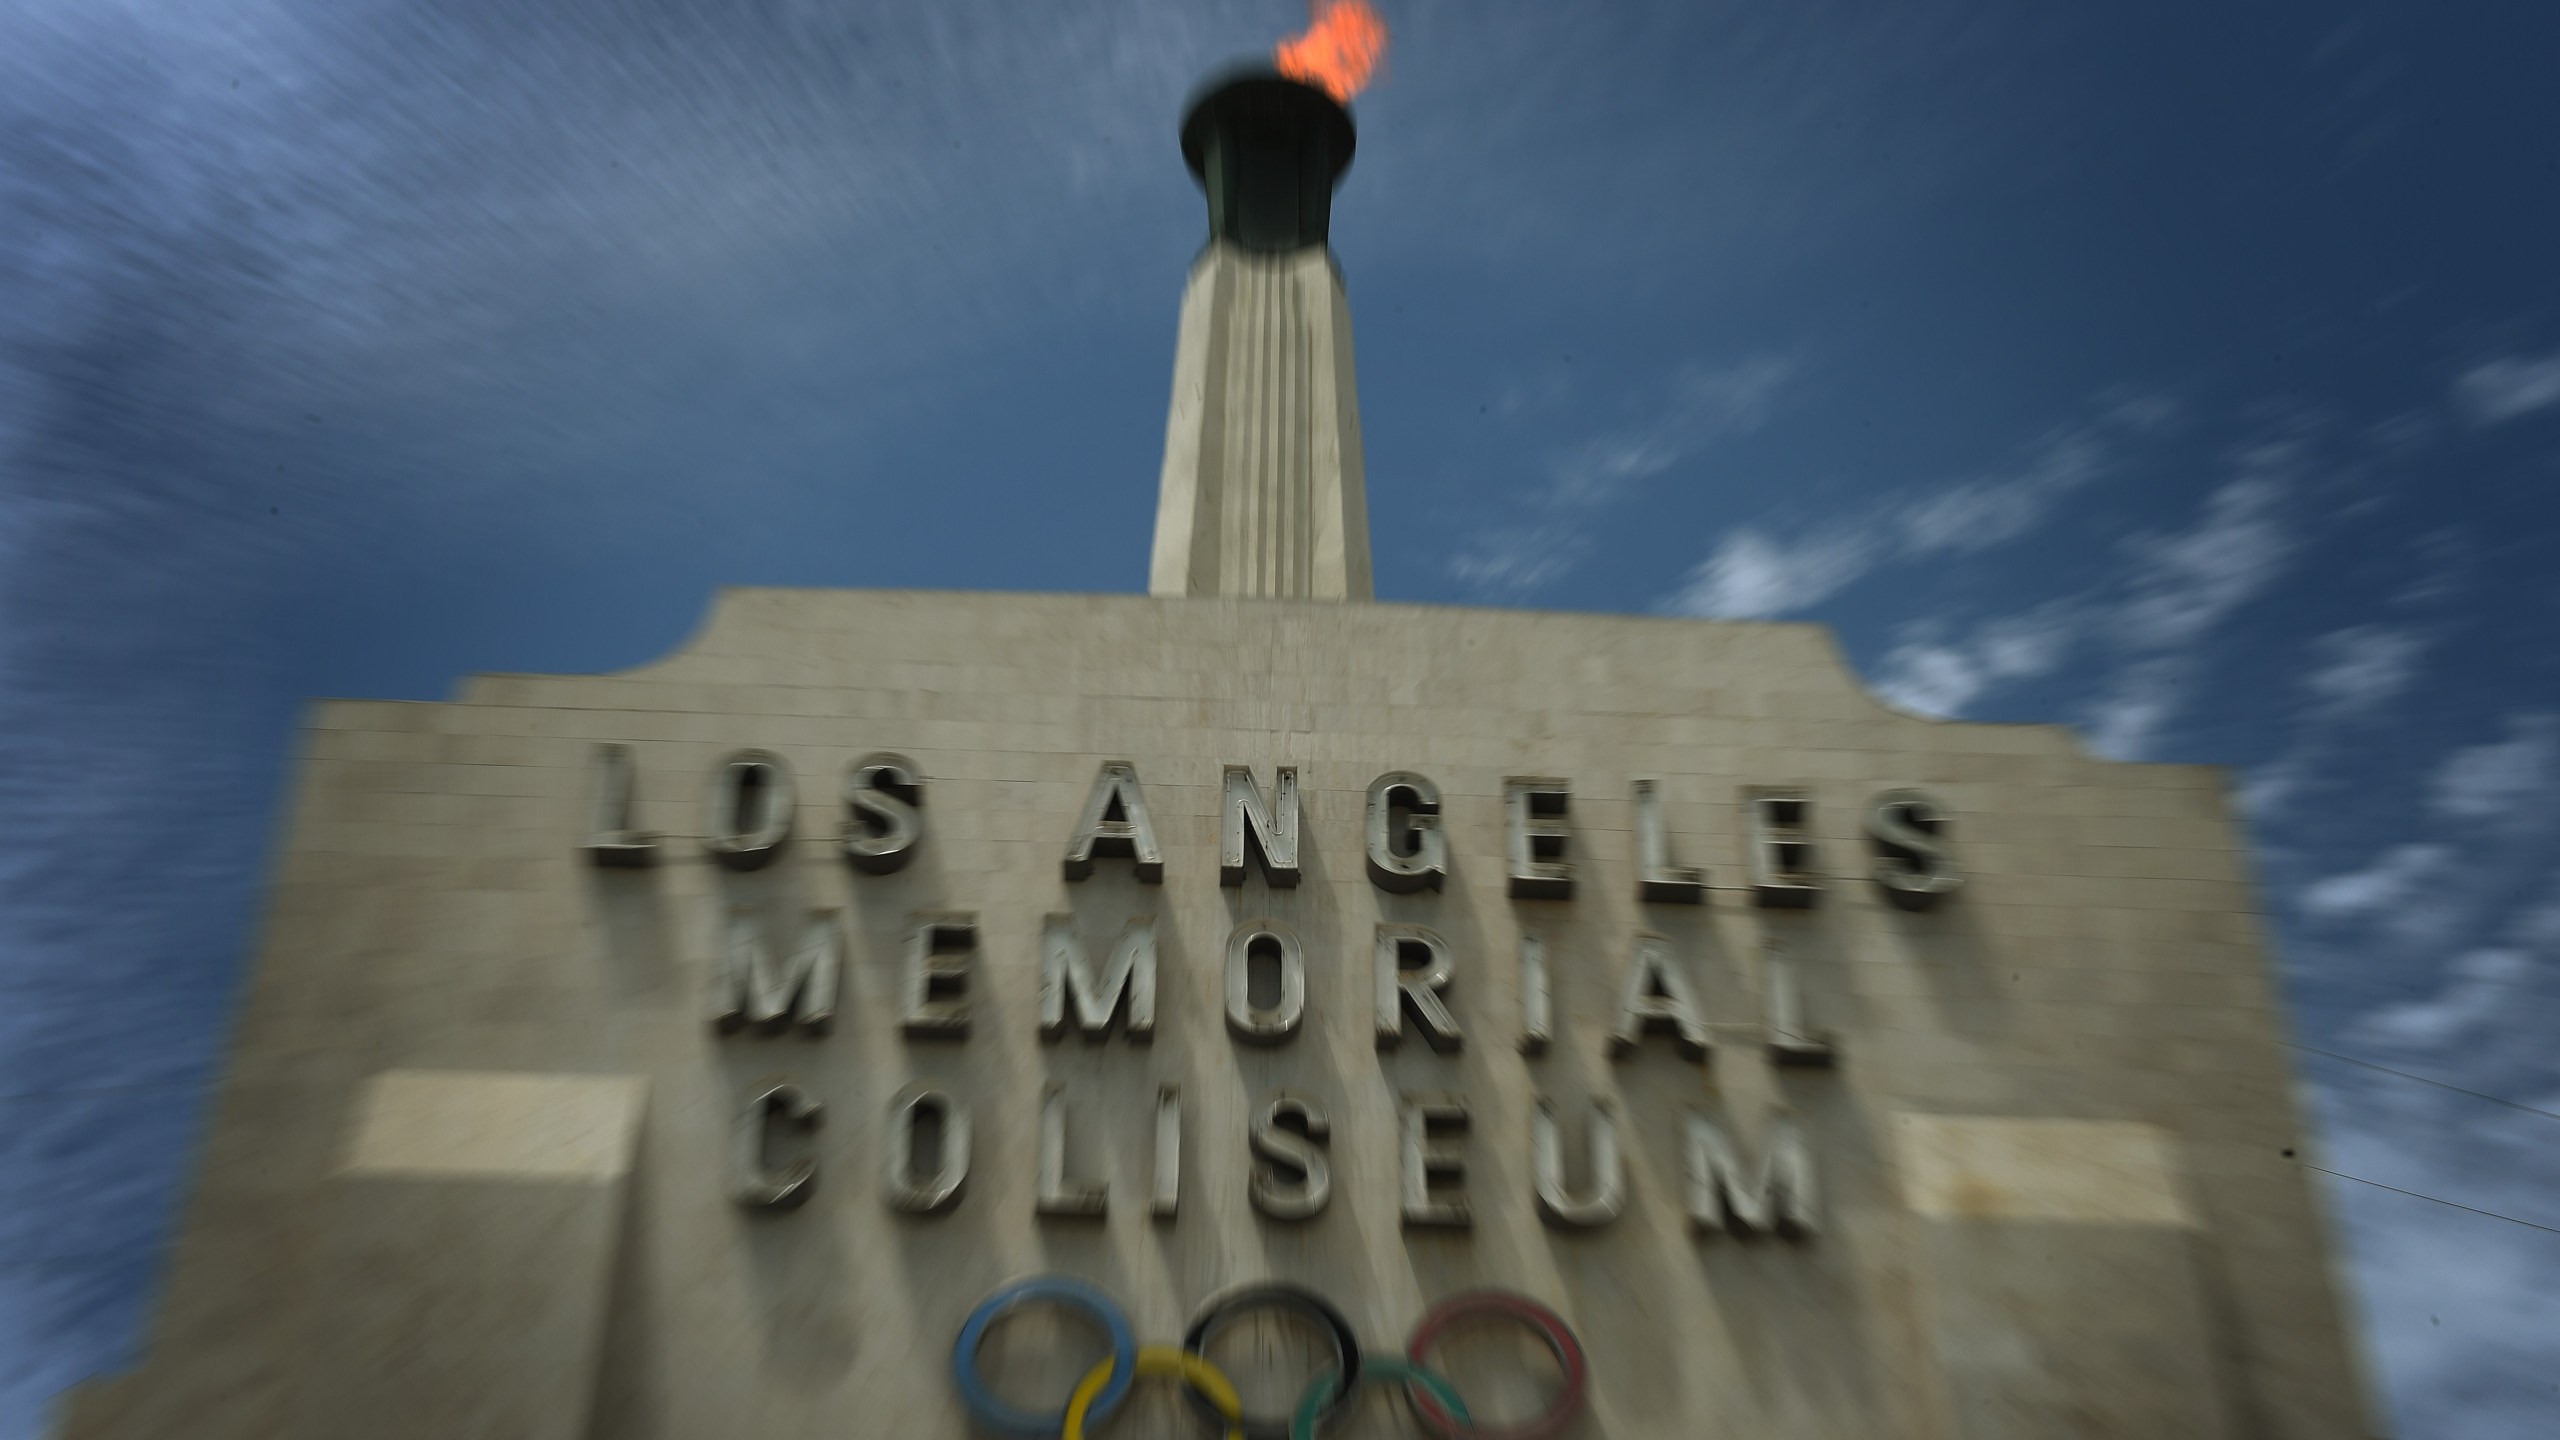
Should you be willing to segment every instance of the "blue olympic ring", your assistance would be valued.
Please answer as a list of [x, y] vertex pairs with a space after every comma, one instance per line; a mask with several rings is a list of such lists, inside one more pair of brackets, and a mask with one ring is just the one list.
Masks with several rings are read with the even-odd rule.
[[1094, 1286], [1065, 1276], [1041, 1276], [1001, 1288], [969, 1314], [952, 1352], [952, 1375], [967, 1408], [982, 1425], [1016, 1437], [1053, 1437], [1063, 1432], [1068, 1409], [1034, 1413], [999, 1399], [978, 1374], [977, 1353], [991, 1324], [1016, 1309], [1035, 1304], [1056, 1304], [1084, 1313], [1105, 1330], [1114, 1363], [1109, 1379], [1090, 1407], [1089, 1416], [1096, 1422], [1112, 1414], [1129, 1396], [1137, 1376], [1137, 1347], [1129, 1320], [1109, 1296]]

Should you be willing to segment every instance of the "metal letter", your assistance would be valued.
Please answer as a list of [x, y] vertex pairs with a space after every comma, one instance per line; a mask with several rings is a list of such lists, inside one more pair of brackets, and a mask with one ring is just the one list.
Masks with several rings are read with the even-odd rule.
[[591, 767], [594, 802], [589, 836], [584, 846], [591, 862], [599, 866], [640, 867], [653, 864], [657, 856], [658, 836], [629, 828], [636, 787], [635, 767], [630, 747], [618, 744], [599, 744], [595, 749]]
[[977, 948], [977, 930], [974, 912], [919, 913], [907, 943], [902, 986], [901, 1025], [910, 1038], [965, 1038], [969, 1030], [970, 1004], [967, 994], [971, 959]]
[[782, 757], [770, 751], [751, 749], [732, 753], [713, 768], [707, 788], [704, 847], [722, 864], [734, 870], [754, 870], [770, 863], [791, 835], [796, 807], [796, 792], [789, 764]]
[[[1368, 789], [1366, 811], [1366, 850], [1368, 875], [1377, 888], [1397, 893], [1442, 888], [1448, 866], [1447, 838], [1441, 827], [1439, 790], [1433, 782], [1419, 774], [1398, 771], [1379, 776]], [[1401, 848], [1409, 836], [1411, 849]]]
[[1563, 859], [1571, 830], [1563, 821], [1569, 809], [1569, 787], [1564, 780], [1506, 776], [1504, 782], [1509, 883], [1508, 892], [1512, 898], [1570, 899], [1574, 886], [1571, 864]]
[[1045, 1090], [1041, 1116], [1035, 1212], [1039, 1215], [1102, 1218], [1107, 1212], [1108, 1184], [1090, 1184], [1067, 1179], [1067, 1115], [1063, 1084], [1050, 1081]]
[[1464, 1097], [1452, 1094], [1420, 1095], [1405, 1095], [1402, 1126], [1403, 1223], [1408, 1227], [1469, 1228], [1472, 1224], [1471, 1208], [1463, 1196], [1445, 1190], [1434, 1194], [1435, 1181], [1453, 1188], [1464, 1184], [1465, 1155], [1459, 1143], [1444, 1141], [1433, 1134], [1435, 1128], [1446, 1131], [1465, 1131], [1471, 1121]]
[[847, 768], [843, 793], [848, 808], [841, 844], [848, 861], [865, 873], [884, 874], [902, 869], [912, 859], [923, 834], [923, 783], [915, 763], [897, 754], [867, 754]]
[[1079, 1028], [1090, 1042], [1105, 1039], [1125, 994], [1127, 998], [1126, 1034], [1131, 1043], [1146, 1044], [1152, 1041], [1155, 1013], [1157, 955], [1154, 916], [1130, 919], [1100, 975], [1093, 970], [1070, 914], [1056, 913], [1045, 916], [1040, 1001], [1041, 1034], [1052, 1041], [1066, 1033], [1068, 1008], [1071, 1000]]
[[1904, 909], [1925, 910], [1962, 888], [1965, 879], [1949, 857], [1944, 807], [1928, 793], [1910, 788], [1885, 791], [1870, 804], [1867, 827], [1876, 856], [1874, 878], [1890, 902]]
[[[1267, 1103], [1250, 1128], [1250, 1147], [1259, 1159], [1252, 1169], [1248, 1193], [1256, 1208], [1278, 1220], [1304, 1220], [1322, 1211], [1330, 1200], [1330, 1171], [1323, 1144], [1330, 1135], [1329, 1122], [1313, 1099], [1285, 1090]], [[1296, 1119], [1299, 1130], [1282, 1126], [1283, 1118]], [[1282, 1171], [1296, 1171], [1302, 1178], [1293, 1183]]]
[[713, 1024], [724, 1033], [751, 1022], [775, 1033], [789, 1027], [796, 1009], [799, 1024], [809, 1035], [823, 1034], [832, 1026], [843, 964], [843, 939], [834, 910], [812, 910], [800, 944], [785, 963], [776, 962], [750, 909], [738, 906], [731, 911], [714, 968]]
[[[1305, 1003], [1304, 957], [1294, 932], [1277, 920], [1261, 919], [1244, 921], [1231, 933], [1226, 956], [1226, 1010], [1229, 1029], [1239, 1038], [1254, 1044], [1275, 1044], [1294, 1036], [1302, 1020]], [[1254, 1006], [1251, 996], [1251, 966], [1255, 951], [1267, 943], [1278, 959], [1280, 992], [1277, 1002], [1268, 1008]]]
[[1785, 1066], [1830, 1067], [1836, 1056], [1836, 1042], [1830, 1032], [1808, 1029], [1804, 1020], [1800, 982], [1791, 958], [1774, 937], [1763, 942], [1765, 1021], [1768, 1054], [1773, 1062]]
[[1520, 959], [1522, 998], [1522, 1027], [1517, 1046], [1524, 1055], [1542, 1055], [1551, 1040], [1551, 1014], [1549, 984], [1543, 939], [1537, 933], [1524, 931], [1520, 938]]
[[1664, 903], [1699, 904], [1705, 900], [1706, 882], [1704, 871], [1697, 867], [1675, 865], [1657, 783], [1651, 780], [1637, 780], [1633, 785], [1640, 900]]
[[[884, 1175], [884, 1195], [891, 1208], [912, 1213], [932, 1213], [950, 1209], [961, 1197], [970, 1164], [971, 1128], [968, 1108], [943, 1091], [911, 1085], [892, 1099]], [[916, 1175], [915, 1134], [920, 1113], [930, 1110], [941, 1124], [941, 1162], [938, 1172], [928, 1178]]]
[[1179, 1088], [1173, 1085], [1160, 1086], [1155, 1139], [1156, 1158], [1150, 1212], [1159, 1222], [1177, 1217], [1180, 1189], [1181, 1147], [1181, 1105]]
[[1647, 1033], [1666, 1030], [1673, 1035], [1684, 1058], [1703, 1061], [1710, 1048], [1709, 1031], [1688, 982], [1675, 965], [1667, 937], [1640, 931], [1635, 939], [1615, 1023], [1610, 1036], [1610, 1053], [1622, 1057], [1634, 1053]]
[[[1451, 982], [1452, 958], [1448, 944], [1436, 931], [1415, 924], [1379, 924], [1375, 931], [1376, 1048], [1395, 1049], [1403, 1037], [1403, 1015], [1408, 1005], [1415, 1013], [1432, 1048], [1445, 1054], [1460, 1050], [1464, 1042], [1460, 1028], [1438, 993]], [[1407, 957], [1418, 949], [1421, 962], [1408, 967]]]
[[1227, 765], [1224, 769], [1222, 812], [1220, 884], [1231, 887], [1244, 885], [1248, 852], [1261, 867], [1267, 884], [1276, 888], [1295, 888], [1300, 881], [1298, 772], [1294, 766], [1278, 766], [1273, 800], [1266, 806], [1247, 766]]
[[1687, 1125], [1688, 1214], [1694, 1228], [1701, 1232], [1775, 1231], [1794, 1239], [1818, 1234], [1815, 1174], [1809, 1150], [1792, 1124], [1782, 1117], [1771, 1119], [1759, 1173], [1747, 1184], [1730, 1140], [1704, 1114], [1691, 1111]]
[[1537, 1200], [1542, 1216], [1553, 1224], [1585, 1228], [1601, 1226], [1616, 1220], [1624, 1208], [1626, 1193], [1612, 1104], [1605, 1098], [1593, 1098], [1588, 1126], [1588, 1143], [1591, 1180], [1589, 1193], [1577, 1199], [1567, 1187], [1560, 1128], [1552, 1101], [1541, 1096], [1537, 1104], [1533, 1134]]
[[1815, 846], [1808, 832], [1810, 799], [1800, 791], [1773, 789], [1746, 789], [1744, 799], [1749, 878], [1757, 905], [1772, 908], [1805, 908], [1816, 904], [1821, 892], [1820, 880], [1814, 873]]
[[768, 1118], [777, 1114], [804, 1130], [816, 1129], [823, 1119], [823, 1106], [789, 1081], [769, 1082], [751, 1098], [739, 1116], [733, 1132], [730, 1195], [738, 1205], [751, 1209], [791, 1209], [804, 1202], [815, 1185], [819, 1167], [814, 1159], [803, 1155], [780, 1173], [767, 1168], [764, 1156]]
[[1123, 762], [1106, 762], [1101, 766], [1087, 804], [1068, 846], [1063, 867], [1064, 879], [1080, 882], [1092, 873], [1096, 857], [1132, 858], [1137, 879], [1149, 883], [1161, 883], [1163, 867], [1162, 856], [1133, 765]]

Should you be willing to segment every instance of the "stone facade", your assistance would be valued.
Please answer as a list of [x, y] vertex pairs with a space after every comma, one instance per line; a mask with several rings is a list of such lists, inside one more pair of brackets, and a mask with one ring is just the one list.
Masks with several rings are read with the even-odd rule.
[[[451, 704], [329, 702], [315, 709], [258, 956], [144, 1366], [74, 1397], [70, 1437], [968, 1435], [947, 1358], [965, 1314], [1007, 1278], [1062, 1270], [1117, 1295], [1144, 1340], [1174, 1341], [1203, 1297], [1239, 1280], [1294, 1279], [1331, 1296], [1374, 1349], [1395, 1349], [1428, 1302], [1473, 1285], [1523, 1290], [1569, 1318], [1591, 1355], [1588, 1435], [2334, 1437], [2368, 1434], [2241, 842], [2216, 771], [2092, 760], [2062, 728], [1925, 722], [1868, 699], [1819, 628], [1299, 601], [750, 590], [730, 592], [680, 654], [614, 677], [481, 676]], [[711, 972], [733, 906], [786, 947], [812, 910], [837, 911], [847, 963], [830, 1034], [709, 1024]], [[1757, 1157], [1784, 1116], [1819, 1172], [1817, 1235], [1702, 1234], [1687, 1218], [1682, 1135], [1700, 1114]], [[1100, 955], [1134, 916], [1157, 917], [1160, 970], [1153, 1043], [1040, 1037], [1042, 930], [1056, 912]], [[1449, 941], [1460, 1049], [1376, 1043], [1373, 944], [1381, 922], [1428, 925]], [[941, 1214], [893, 1210], [882, 1184], [892, 1098], [923, 1081], [971, 1109], [968, 1185]], [[705, 776], [748, 746], [778, 754], [796, 778], [795, 832], [773, 865], [737, 872], [705, 853]], [[1288, 1088], [1330, 1116], [1331, 1203], [1307, 1221], [1274, 1220], [1250, 1203], [1249, 1112]], [[1280, 919], [1304, 944], [1306, 1016], [1284, 1044], [1245, 1045], [1226, 1027], [1222, 952], [1240, 920]], [[1299, 772], [1302, 883], [1219, 884], [1225, 765]], [[1437, 782], [1451, 859], [1445, 889], [1388, 893], [1364, 871], [1364, 795], [1392, 769]], [[1925, 911], [1885, 903], [1863, 821], [1872, 796], [1910, 786], [1935, 796], [1965, 888]], [[1628, 1196], [1614, 1222], [1581, 1230], [1541, 1219], [1530, 1138], [1542, 1097], [1562, 1118], [1575, 1186], [1595, 1101], [1616, 1113]], [[903, 870], [864, 873], [840, 849], [847, 765], [885, 750], [922, 771], [924, 838]], [[1468, 1230], [1403, 1224], [1400, 1096], [1461, 1095]], [[919, 913], [973, 914], [966, 1038], [916, 1038], [899, 1025], [905, 942]], [[817, 1129], [772, 1125], [771, 1155], [819, 1165], [797, 1209], [749, 1210], [730, 1196], [738, 1110], [777, 1075], [826, 1107]], [[1613, 1057], [1609, 1035], [1638, 934], [1658, 935], [1712, 1027], [1703, 1063], [1663, 1036]], [[1111, 857], [1071, 882], [1060, 863], [1103, 763], [1132, 763], [1165, 853], [1160, 884]], [[1744, 792], [1777, 785], [1802, 793], [1817, 904], [1763, 908], [1748, 888]], [[1515, 775], [1563, 781], [1570, 898], [1512, 898], [1502, 797]], [[635, 826], [662, 835], [654, 866], [598, 866], [587, 851], [599, 743], [631, 747]], [[1838, 1055], [1829, 1066], [1773, 1065], [1763, 1021], [1772, 940]], [[1069, 1171], [1109, 1190], [1100, 1219], [1035, 1214], [1041, 1111], [1053, 1084], [1067, 1106]], [[1048, 1405], [1098, 1352], [1090, 1338], [1020, 1326], [987, 1359]], [[1704, 905], [1640, 900], [1634, 785], [1654, 781], [1676, 861], [1706, 869]], [[1159, 1088], [1182, 1095], [1179, 1213], [1152, 1215]], [[1553, 1017], [1542, 1053], [1522, 1053], [1524, 933], [1543, 944]], [[1225, 1355], [1257, 1409], [1282, 1406], [1303, 1357]], [[1483, 1411], [1507, 1402], [1482, 1355], [1450, 1357]]]

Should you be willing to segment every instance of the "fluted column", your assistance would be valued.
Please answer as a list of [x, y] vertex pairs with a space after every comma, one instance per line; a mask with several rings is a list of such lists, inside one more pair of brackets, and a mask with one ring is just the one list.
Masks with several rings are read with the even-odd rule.
[[1183, 303], [1150, 582], [1153, 595], [1369, 600], [1373, 595], [1360, 435], [1349, 316], [1341, 280], [1328, 249], [1318, 244], [1279, 254], [1257, 253], [1221, 239], [1207, 247], [1193, 267]]

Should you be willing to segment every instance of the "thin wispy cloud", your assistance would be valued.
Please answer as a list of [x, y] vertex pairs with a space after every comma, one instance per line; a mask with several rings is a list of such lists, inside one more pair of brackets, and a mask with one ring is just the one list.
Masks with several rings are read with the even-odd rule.
[[1694, 459], [1719, 442], [1751, 434], [1768, 423], [1780, 397], [1799, 372], [1797, 361], [1763, 354], [1726, 367], [1686, 366], [1671, 382], [1667, 399], [1639, 421], [1568, 447], [1551, 458], [1541, 479], [1511, 503], [1506, 517], [1478, 527], [1445, 565], [1450, 576], [1479, 596], [1517, 600], [1542, 590], [1567, 576], [1590, 552], [1589, 524], [1596, 515], [1637, 486]]
[[[2349, 1065], [2313, 1063], [2333, 1168], [2385, 1185], [2526, 1221], [2525, 1227], [2344, 1181], [2332, 1196], [2347, 1222], [2368, 1316], [2404, 1413], [2439, 1413], [2453, 1394], [2504, 1397], [2467, 1407], [2463, 1433], [2534, 1435], [2547, 1428], [2548, 1393], [2527, 1398], [2508, 1376], [2549, 1374], [2549, 1337], [2560, 1324], [2560, 1302], [2538, 1278], [2560, 1260], [2560, 1244], [2527, 1226], [2560, 1224], [2550, 1200], [2560, 1182], [2549, 1120], [2478, 1099], [2491, 1094], [2555, 1110], [2542, 1018], [2552, 1013], [2560, 928], [2552, 843], [2560, 828], [2560, 774], [2554, 774], [2552, 716], [2531, 711], [2506, 718], [2501, 737], [2457, 747], [2433, 763], [2397, 826], [2410, 836], [2354, 867], [2298, 886], [2288, 898], [2302, 930], [2293, 948], [2351, 991], [2394, 995], [2330, 1022], [2334, 1047], [2475, 1091], [2464, 1095]], [[2334, 828], [2329, 817], [2289, 823]]]
[[2113, 458], [2102, 425], [2069, 428], [2038, 441], [2019, 470], [1886, 498], [1869, 508], [1873, 518], [1785, 532], [1763, 522], [1728, 530], [1658, 608], [1670, 613], [1719, 618], [1770, 618], [1805, 610], [1844, 590], [1881, 566], [1941, 556], [1977, 553], [2015, 542], [2042, 525], [2062, 500], [2105, 472]]
[[[2551, 1430], [2550, 1337], [2560, 1331], [2560, 1299], [2543, 1280], [2560, 1266], [2560, 1236], [2361, 1185], [2336, 1182], [2328, 1201], [2344, 1221], [2346, 1249], [2358, 1260], [2360, 1311], [2374, 1319], [2373, 1346], [2400, 1413], [2422, 1423], [2386, 1433], [2533, 1440]], [[2483, 1116], [2481, 1105], [2452, 1095], [2405, 1116], [2394, 1111], [2386, 1076], [2323, 1107], [2348, 1122], [2328, 1154], [2334, 1167], [2537, 1225], [2560, 1225], [2550, 1197], [2560, 1186], [2560, 1169], [2549, 1161], [2551, 1121], [2528, 1115]], [[2434, 1429], [2422, 1422], [2436, 1417], [2458, 1422]]]
[[2391, 848], [2360, 869], [2324, 878], [2302, 888], [2295, 899], [2303, 913], [2322, 921], [2350, 921], [2393, 908], [2448, 872], [2455, 858], [2452, 848], [2438, 843], [2412, 843]]
[[2478, 363], [2462, 373], [2453, 383], [2452, 396], [2456, 410], [2477, 426], [2492, 426], [2531, 415], [2560, 404], [2560, 352], [2542, 356], [2502, 356]]
[[1867, 528], [1846, 528], [1785, 540], [1752, 526], [1729, 531], [1711, 555], [1691, 572], [1682, 587], [1662, 607], [1673, 613], [1719, 618], [1756, 619], [1777, 617], [1810, 608], [1864, 577], [1888, 551], [1883, 534]]
[[2446, 967], [2446, 985], [2430, 999], [2387, 1007], [2366, 1017], [2349, 1031], [2350, 1040], [2394, 1049], [2427, 1051], [2443, 1048], [2499, 1016], [2535, 969], [2533, 958], [2516, 949], [2494, 947], [2465, 952]]
[[2184, 531], [2136, 540], [2131, 547], [2138, 563], [2129, 586], [2133, 593], [2119, 611], [2118, 625], [2127, 642], [2140, 649], [2163, 650], [2192, 645], [2237, 608], [2261, 592], [2279, 573], [2293, 547], [2293, 538], [2280, 522], [2279, 507], [2287, 488], [2283, 475], [2291, 456], [2273, 452], [2250, 457], [2244, 474], [2211, 493], [2199, 522]]
[[2186, 689], [2193, 681], [2198, 662], [2192, 655], [2148, 655], [2121, 668], [2105, 695], [2088, 709], [2082, 720], [2089, 749], [2102, 757], [2121, 760], [2139, 759], [2149, 752], [2159, 734], [2187, 703]]
[[2437, 814], [2454, 820], [2504, 822], [2533, 818], [2555, 782], [2554, 759], [2560, 752], [2560, 719], [2546, 713], [2511, 717], [2507, 722], [2508, 738], [2464, 749], [2448, 758], [2436, 772], [2430, 791], [2430, 806]]
[[2414, 576], [2391, 598], [2395, 605], [2407, 608], [2435, 607], [2462, 594], [2469, 570], [2479, 562], [2471, 536], [2460, 526], [2447, 525], [2420, 535], [2413, 548], [2417, 559]]
[[[2282, 749], [2250, 770], [2240, 792], [2243, 809], [2262, 826], [2275, 820], [2297, 798], [2340, 782], [2332, 770], [2345, 752], [2351, 731], [2397, 712], [2425, 673], [2429, 657], [2446, 636], [2441, 622], [2368, 622], [2325, 632], [2308, 644], [2300, 683], [2306, 700]], [[2408, 544], [2402, 563], [2416, 574], [2388, 601], [2393, 610], [2436, 610], [2461, 591], [2461, 577], [2472, 547], [2461, 530], [2447, 526], [2421, 534]]]
[[1525, 523], [1479, 530], [1471, 539], [1468, 548], [1446, 562], [1449, 576], [1479, 596], [1518, 599], [1545, 589], [1568, 575], [1592, 549], [1589, 537], [1576, 525], [1559, 520], [1540, 523]]
[[1781, 392], [1801, 373], [1797, 361], [1763, 354], [1725, 368], [1688, 367], [1673, 381], [1671, 399], [1659, 412], [1636, 425], [1571, 448], [1555, 460], [1543, 502], [1557, 509], [1603, 505], [1620, 497], [1631, 484], [1666, 472], [1717, 441], [1753, 433], [1769, 422]]
[[2059, 666], [2083, 628], [2084, 614], [2073, 603], [2057, 602], [2030, 612], [1982, 622], [1961, 635], [1950, 635], [1944, 623], [1925, 622], [1913, 628], [1886, 656], [1873, 688], [1881, 700], [1919, 713], [1946, 718], [1961, 717], [1974, 700], [2009, 682], [2046, 675]]
[[2326, 717], [2344, 718], [2368, 713], [2403, 694], [2417, 678], [2430, 638], [2414, 627], [2365, 624], [2330, 632], [2313, 641], [2314, 667], [2302, 681], [2317, 710]]
[[[2560, 717], [2534, 711], [2510, 716], [2503, 723], [2504, 738], [2455, 748], [2431, 766], [2411, 812], [2399, 821], [2406, 836], [2351, 868], [2300, 882], [2286, 898], [2295, 914], [2328, 938], [2372, 956], [2434, 969], [2442, 952], [2458, 947], [2515, 949], [2530, 954], [2560, 951], [2560, 926], [2552, 913], [2518, 905], [2517, 898], [2543, 890], [2536, 882], [2552, 860], [2548, 850], [2560, 824]], [[2446, 999], [2475, 995], [2485, 981], [2473, 976], [2438, 996], [2439, 1013], [2469, 1013], [2470, 1002]], [[2428, 1028], [2414, 1021], [2392, 1032], [2419, 1035]], [[2494, 846], [2479, 843], [2484, 832], [2496, 835]]]
[[2133, 566], [2107, 624], [2130, 658], [2083, 719], [2095, 752], [2116, 759], [2141, 759], [2186, 706], [2202, 665], [2205, 640], [2243, 605], [2259, 596], [2281, 575], [2296, 549], [2296, 538], [2284, 522], [2283, 507], [2300, 454], [2292, 443], [2270, 443], [2248, 447], [2238, 458], [2238, 475], [2210, 493], [2195, 524], [2176, 532], [2139, 537], [2127, 547]]

